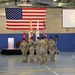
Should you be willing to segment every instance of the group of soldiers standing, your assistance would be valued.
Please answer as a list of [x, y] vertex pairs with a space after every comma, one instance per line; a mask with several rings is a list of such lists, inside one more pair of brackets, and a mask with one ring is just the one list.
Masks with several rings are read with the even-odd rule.
[[47, 60], [48, 50], [50, 54], [50, 60], [52, 63], [55, 59], [54, 55], [56, 46], [55, 42], [51, 36], [50, 39], [51, 40], [46, 40], [48, 39], [44, 36], [45, 37], [41, 37], [41, 40], [38, 36], [36, 41], [33, 41], [33, 37], [32, 36], [28, 42], [26, 42], [26, 41], [23, 37], [23, 40], [20, 45], [20, 48], [22, 52], [22, 58], [23, 62], [27, 62], [28, 60], [28, 56], [27, 53], [29, 49], [29, 56], [30, 62], [33, 62], [34, 60], [34, 52], [36, 49], [37, 62], [40, 62], [41, 64], [45, 64], [45, 63]]

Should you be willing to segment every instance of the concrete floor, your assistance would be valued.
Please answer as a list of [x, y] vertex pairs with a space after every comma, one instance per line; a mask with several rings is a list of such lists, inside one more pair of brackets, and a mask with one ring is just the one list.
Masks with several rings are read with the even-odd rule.
[[48, 59], [46, 63], [47, 64], [43, 64], [41, 65], [40, 63], [36, 62], [36, 54], [35, 57], [34, 62], [29, 62], [29, 55], [28, 58], [28, 62], [22, 62], [22, 58], [21, 55], [0, 55], [0, 75], [75, 75], [75, 53], [62, 53], [60, 54], [56, 54], [55, 57], [55, 62], [50, 62], [49, 58], [49, 54], [48, 57]]

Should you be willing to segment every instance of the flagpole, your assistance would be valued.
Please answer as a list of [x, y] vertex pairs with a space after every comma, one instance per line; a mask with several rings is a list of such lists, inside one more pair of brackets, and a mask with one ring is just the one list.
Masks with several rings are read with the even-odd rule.
[[[37, 20], [37, 24], [36, 31], [36, 41], [38, 36], [39, 38], [39, 20]], [[38, 19], [38, 18], [37, 17], [37, 19]]]
[[26, 34], [24, 29], [23, 38], [23, 40], [24, 38], [26, 42]]
[[44, 36], [47, 38], [46, 26], [45, 21], [44, 23], [44, 18], [43, 16], [43, 20], [44, 30]]
[[32, 20], [30, 20], [30, 25], [29, 34], [28, 41], [32, 36], [33, 38], [33, 31], [32, 24]]

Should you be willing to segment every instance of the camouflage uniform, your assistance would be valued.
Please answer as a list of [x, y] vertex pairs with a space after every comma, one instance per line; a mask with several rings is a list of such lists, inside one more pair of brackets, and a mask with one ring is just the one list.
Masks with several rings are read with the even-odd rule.
[[38, 38], [36, 41], [36, 50], [37, 60], [39, 63], [40, 59], [40, 52], [38, 44], [40, 40]]
[[47, 44], [45, 40], [41, 39], [38, 44], [40, 52], [40, 58], [41, 64], [45, 63], [46, 59], [46, 54], [47, 48]]
[[30, 62], [33, 62], [34, 58], [34, 42], [35, 41], [31, 40], [29, 42], [29, 50], [30, 58]]
[[47, 38], [43, 39], [46, 41], [47, 45], [46, 56], [46, 60], [47, 62], [47, 58], [49, 47], [49, 40], [48, 42]]
[[54, 40], [51, 39], [49, 42], [49, 46], [50, 56], [50, 61], [54, 61], [55, 60], [54, 57], [55, 49], [56, 45]]
[[21, 41], [20, 48], [22, 52], [22, 56], [23, 62], [26, 62], [28, 57], [27, 56], [28, 46], [27, 42], [23, 41], [22, 43]]

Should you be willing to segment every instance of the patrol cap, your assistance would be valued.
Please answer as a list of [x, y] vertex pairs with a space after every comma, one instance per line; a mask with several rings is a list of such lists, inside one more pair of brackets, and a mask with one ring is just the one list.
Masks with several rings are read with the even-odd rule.
[[37, 39], [40, 39], [40, 37], [37, 37]]
[[53, 39], [51, 36], [50, 39]]
[[46, 36], [43, 37], [46, 38]]
[[22, 39], [25, 40], [25, 38]]
[[44, 39], [44, 37], [41, 37], [41, 39]]
[[33, 39], [33, 37], [29, 38], [32, 39]]

